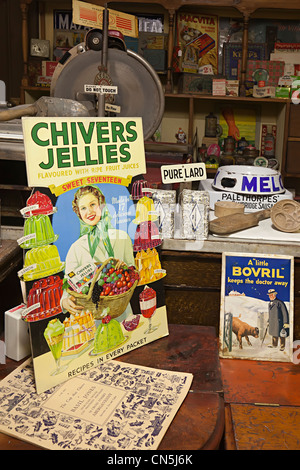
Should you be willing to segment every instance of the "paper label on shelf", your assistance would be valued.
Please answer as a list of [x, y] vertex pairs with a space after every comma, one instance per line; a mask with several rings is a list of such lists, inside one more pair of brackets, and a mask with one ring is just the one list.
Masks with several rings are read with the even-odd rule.
[[191, 222], [192, 230], [195, 231], [196, 231], [198, 227], [202, 220], [202, 212], [199, 208], [197, 203], [195, 203], [192, 208], [191, 213], [190, 211], [189, 217]]
[[207, 64], [209, 65], [204, 65], [198, 68], [198, 73], [204, 75], [213, 75], [213, 68], [211, 64]]

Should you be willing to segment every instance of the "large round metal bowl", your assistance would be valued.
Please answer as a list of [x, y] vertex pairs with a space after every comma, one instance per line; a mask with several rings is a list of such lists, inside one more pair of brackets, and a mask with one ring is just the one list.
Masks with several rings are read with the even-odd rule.
[[281, 174], [277, 171], [270, 168], [238, 165], [228, 165], [219, 167], [212, 184], [212, 187], [217, 190], [227, 191], [236, 193], [262, 195], [267, 195], [283, 193], [285, 189], [282, 183]]

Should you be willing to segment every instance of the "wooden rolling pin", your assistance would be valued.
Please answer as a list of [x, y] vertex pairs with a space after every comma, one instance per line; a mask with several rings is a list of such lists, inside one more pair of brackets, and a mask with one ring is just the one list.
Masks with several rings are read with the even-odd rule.
[[213, 220], [209, 223], [209, 229], [211, 233], [219, 235], [225, 235], [230, 234], [235, 232], [253, 227], [258, 225], [260, 221], [270, 217], [271, 212], [270, 208], [253, 213], [243, 214], [239, 213], [225, 216], [217, 218]]

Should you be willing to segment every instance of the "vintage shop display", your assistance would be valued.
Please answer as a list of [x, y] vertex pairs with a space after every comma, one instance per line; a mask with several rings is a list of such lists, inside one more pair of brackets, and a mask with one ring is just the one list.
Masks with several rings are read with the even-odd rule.
[[[58, 235], [49, 224], [49, 219], [42, 214], [42, 217], [36, 217], [33, 221], [33, 219], [26, 225], [24, 235], [30, 236], [34, 231], [35, 224], [40, 226], [36, 233], [37, 235], [37, 239], [36, 243], [42, 245], [35, 247], [33, 239], [29, 238], [23, 243], [23, 248], [31, 250], [37, 248], [37, 250], [30, 253], [26, 259], [25, 257], [25, 269], [33, 263], [34, 261], [37, 266], [37, 270], [39, 271], [40, 265], [40, 258], [47, 258], [49, 254], [49, 260], [50, 258], [49, 266], [44, 270], [50, 277], [56, 274], [50, 274], [52, 265], [54, 264], [54, 269], [60, 268], [63, 266], [63, 262], [59, 256], [51, 246], [51, 244], [56, 242], [55, 239]], [[135, 241], [136, 243], [136, 248], [142, 248], [147, 256], [147, 251], [159, 246], [161, 242], [161, 226], [159, 234], [157, 230], [157, 224], [148, 224], [153, 220], [143, 220], [138, 224]], [[146, 247], [141, 243], [141, 239], [145, 237], [145, 233], [150, 234], [151, 246]], [[32, 277], [36, 273], [30, 273], [24, 273], [24, 281], [36, 281]], [[147, 279], [151, 279], [152, 277], [151, 269], [147, 274]], [[146, 263], [145, 259], [147, 257], [142, 253], [141, 259], [143, 259], [145, 268]], [[188, 205], [182, 207], [183, 214]], [[230, 135], [229, 135], [225, 139], [227, 145]], [[48, 243], [44, 244], [45, 237], [48, 239]], [[252, 151], [251, 145], [249, 146], [248, 151]], [[57, 331], [60, 331], [60, 325], [57, 326]], [[277, 180], [273, 182], [277, 188]], [[245, 155], [245, 157], [252, 157], [253, 155]], [[280, 194], [285, 193], [284, 188]], [[153, 253], [151, 253], [148, 257], [152, 257]], [[52, 279], [48, 282], [57, 281]], [[156, 258], [156, 253], [154, 252], [154, 258]], [[89, 52], [89, 48], [84, 52]], [[56, 216], [55, 214], [53, 218], [55, 220]], [[105, 326], [110, 323], [104, 323]], [[111, 327], [102, 327], [108, 329]], [[44, 259], [41, 261], [45, 264]], [[229, 151], [233, 151], [231, 147]], [[152, 212], [151, 208], [148, 212]], [[53, 260], [56, 260], [56, 265]], [[55, 329], [55, 324], [52, 328]], [[41, 269], [40, 272], [44, 272]], [[35, 286], [37, 290], [39, 288]], [[86, 156], [88, 158], [87, 153]]]
[[[258, 136], [259, 118], [253, 108], [249, 108], [221, 105], [218, 113], [210, 112], [205, 118], [205, 124], [204, 135], [202, 138], [202, 147], [198, 147], [198, 161], [202, 161], [206, 163], [206, 168], [216, 168], [231, 165], [266, 167], [273, 169], [279, 169], [279, 162], [276, 157], [276, 136], [277, 126], [274, 124], [260, 124], [260, 137]], [[217, 153], [215, 152], [217, 144], [219, 148]], [[214, 145], [214, 151], [211, 153], [212, 145]]]

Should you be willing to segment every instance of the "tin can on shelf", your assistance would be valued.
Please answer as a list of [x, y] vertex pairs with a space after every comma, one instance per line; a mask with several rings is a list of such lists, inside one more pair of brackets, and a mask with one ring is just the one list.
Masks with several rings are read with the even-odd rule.
[[245, 137], [241, 137], [241, 138], [237, 143], [237, 153], [242, 155], [245, 147], [247, 147], [249, 144], [247, 140], [246, 141]]
[[211, 111], [210, 114], [205, 117], [205, 137], [216, 137], [221, 135], [223, 131], [222, 127], [217, 123], [217, 118]]
[[243, 156], [246, 160], [246, 164], [248, 165], [252, 165], [254, 164], [254, 160], [259, 156], [259, 152], [254, 145], [250, 145], [246, 147], [245, 147], [243, 152]]
[[234, 153], [235, 147], [235, 139], [231, 136], [229, 136], [224, 139], [224, 153], [227, 155], [231, 155]]
[[274, 158], [275, 154], [275, 141], [273, 133], [272, 135], [272, 130], [270, 126], [268, 126], [267, 133], [264, 140], [264, 146], [265, 144], [264, 151], [264, 156], [268, 158]]

